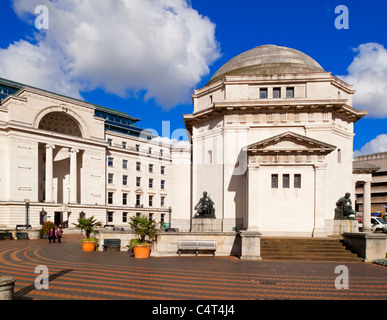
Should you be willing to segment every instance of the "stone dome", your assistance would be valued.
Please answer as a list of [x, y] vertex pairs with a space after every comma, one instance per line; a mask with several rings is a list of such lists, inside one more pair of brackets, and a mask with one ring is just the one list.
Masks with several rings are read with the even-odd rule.
[[273, 74], [296, 73], [301, 73], [324, 72], [324, 69], [313, 59], [307, 55], [297, 50], [285, 47], [273, 45], [263, 45], [242, 53], [230, 60], [219, 69], [213, 76], [209, 82], [213, 82], [221, 78], [226, 75], [240, 75], [263, 74], [268, 75]]

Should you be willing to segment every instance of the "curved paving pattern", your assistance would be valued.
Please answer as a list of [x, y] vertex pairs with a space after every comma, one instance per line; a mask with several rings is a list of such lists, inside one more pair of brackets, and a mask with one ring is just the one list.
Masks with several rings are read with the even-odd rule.
[[[83, 253], [79, 241], [80, 235], [65, 235], [62, 244], [49, 244], [47, 240], [28, 240], [0, 241], [0, 274], [16, 277], [15, 299], [54, 300], [93, 300], [97, 299], [108, 300], [212, 300], [311, 299], [358, 299], [387, 300], [387, 268], [367, 263], [256, 261], [243, 261], [229, 257], [179, 257], [135, 259], [127, 252], [101, 252]], [[49, 271], [49, 290], [36, 290], [34, 283], [39, 274], [33, 273], [38, 265], [45, 265]], [[335, 280], [339, 275], [334, 272], [337, 265], [346, 265], [349, 271], [349, 289], [335, 289]]]

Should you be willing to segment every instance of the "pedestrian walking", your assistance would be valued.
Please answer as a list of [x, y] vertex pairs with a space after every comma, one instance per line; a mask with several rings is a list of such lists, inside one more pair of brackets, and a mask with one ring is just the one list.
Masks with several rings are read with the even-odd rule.
[[51, 243], [52, 239], [55, 244], [56, 235], [55, 237], [55, 232], [53, 228], [51, 228], [49, 234], [49, 243]]
[[56, 236], [58, 240], [58, 243], [61, 243], [62, 233], [63, 233], [62, 229], [58, 226], [56, 229]]

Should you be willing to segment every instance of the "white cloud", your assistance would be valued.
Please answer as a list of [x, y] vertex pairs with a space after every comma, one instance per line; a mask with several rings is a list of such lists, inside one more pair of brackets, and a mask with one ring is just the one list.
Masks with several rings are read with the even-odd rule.
[[49, 10], [49, 29], [44, 32], [36, 30], [35, 37], [31, 43], [21, 39], [5, 49], [0, 49], [0, 76], [79, 98], [81, 91], [89, 91], [100, 88], [123, 97], [146, 91], [145, 99], [155, 98], [158, 103], [167, 108], [172, 107], [182, 102], [190, 102], [192, 90], [205, 74], [209, 74], [209, 67], [219, 56], [219, 48], [215, 36], [215, 25], [206, 17], [201, 16], [186, 0], [86, 0], [82, 1], [74, 0], [13, 0], [14, 8], [19, 17], [26, 20], [34, 29], [34, 10], [37, 5], [46, 5]]
[[372, 154], [376, 153], [385, 152], [387, 151], [387, 134], [382, 134], [380, 135], [379, 135], [374, 139], [367, 143], [359, 150], [354, 151], [354, 157], [364, 155]]
[[354, 96], [354, 107], [363, 110], [369, 110], [368, 116], [372, 118], [387, 118], [387, 51], [382, 44], [374, 43], [365, 43], [356, 48], [357, 55], [351, 64], [348, 68], [348, 75], [338, 77], [346, 82], [353, 85], [356, 92]]

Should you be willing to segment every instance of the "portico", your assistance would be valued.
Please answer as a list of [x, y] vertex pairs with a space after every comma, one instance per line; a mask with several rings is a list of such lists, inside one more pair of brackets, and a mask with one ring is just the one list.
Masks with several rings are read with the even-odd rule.
[[327, 200], [326, 195], [326, 156], [335, 150], [334, 146], [291, 132], [287, 132], [247, 146], [248, 164], [247, 174], [248, 204], [248, 231], [264, 231], [268, 235], [290, 235], [322, 237], [327, 236], [325, 221], [326, 204]]
[[379, 168], [370, 164], [354, 163], [353, 168], [353, 189], [352, 191], [355, 196], [356, 184], [363, 184], [363, 217], [362, 215], [363, 232], [371, 232], [372, 228], [371, 223], [371, 189], [372, 173], [378, 170]]
[[[40, 193], [46, 196], [41, 200], [47, 203], [70, 203], [75, 204], [79, 203], [79, 191], [80, 181], [78, 173], [82, 165], [82, 151], [80, 154], [80, 149], [76, 148], [70, 148], [57, 145], [47, 144], [45, 147], [45, 175], [39, 174], [39, 176], [45, 177], [45, 189]], [[54, 151], [56, 150], [55, 157], [54, 156]]]

